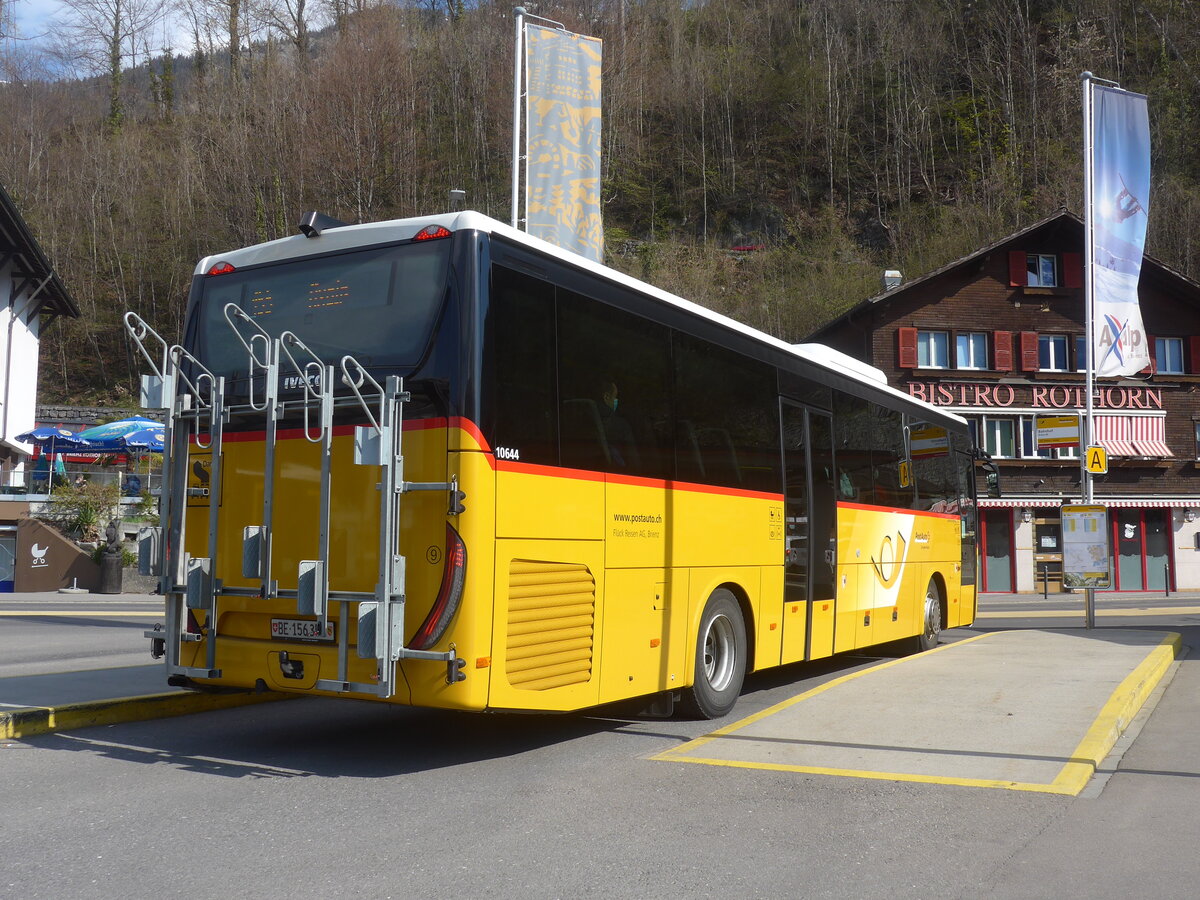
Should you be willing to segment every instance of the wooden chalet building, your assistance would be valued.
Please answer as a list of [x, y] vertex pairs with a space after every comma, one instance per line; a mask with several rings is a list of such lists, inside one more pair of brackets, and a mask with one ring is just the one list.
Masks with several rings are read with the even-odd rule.
[[[1085, 413], [1084, 294], [1082, 286], [1083, 223], [1078, 217], [1063, 211], [935, 271], [867, 299], [810, 336], [880, 368], [896, 388], [962, 415], [972, 422], [980, 445], [998, 462], [1003, 497], [991, 500], [980, 482], [981, 589], [992, 592], [1060, 590], [1062, 557], [1059, 506], [1081, 500], [1081, 465], [1077, 448], [1037, 450], [1036, 415]], [[1135, 377], [1094, 380], [1094, 442], [1108, 450], [1109, 474], [1093, 476], [1094, 497], [1110, 511], [1113, 589], [1125, 592], [1200, 589], [1200, 284], [1146, 256], [1139, 284], [1140, 306], [1155, 365]]]

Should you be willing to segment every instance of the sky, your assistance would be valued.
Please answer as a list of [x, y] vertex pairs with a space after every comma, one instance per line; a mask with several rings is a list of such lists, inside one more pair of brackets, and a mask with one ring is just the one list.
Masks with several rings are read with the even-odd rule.
[[[35, 39], [45, 35], [49, 32], [53, 17], [64, 9], [60, 0], [5, 0], [5, 5], [10, 5], [16, 28], [16, 32], [24, 38]], [[178, 52], [186, 52], [190, 46], [190, 36], [185, 36], [186, 32], [180, 32], [177, 36], [174, 49]]]
[[12, 4], [12, 11], [19, 33], [25, 37], [31, 37], [42, 33], [46, 30], [49, 17], [60, 8], [59, 0], [9, 0]]

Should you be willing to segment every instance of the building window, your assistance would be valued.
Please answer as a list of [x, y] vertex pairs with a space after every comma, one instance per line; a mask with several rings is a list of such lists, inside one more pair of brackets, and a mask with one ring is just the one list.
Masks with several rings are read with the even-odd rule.
[[982, 422], [983, 440], [984, 450], [993, 458], [1015, 458], [1017, 454], [1015, 426], [1015, 420], [1011, 418], [999, 418], [985, 417]]
[[1157, 337], [1155, 340], [1154, 355], [1157, 371], [1164, 374], [1184, 374], [1183, 349], [1183, 339], [1172, 337]]
[[1056, 275], [1056, 256], [1051, 254], [1037, 254], [1029, 253], [1027, 257], [1027, 286], [1034, 287], [1055, 287], [1058, 283]]
[[918, 367], [923, 368], [949, 368], [948, 351], [948, 333], [939, 331], [926, 331], [922, 330], [917, 333]]
[[1081, 372], [1085, 371], [1087, 366], [1087, 347], [1086, 336], [1076, 336], [1074, 341], [1075, 347], [1075, 370]]
[[956, 336], [956, 364], [958, 369], [970, 369], [979, 370], [988, 368], [987, 349], [987, 337], [985, 333], [961, 333]]
[[1195, 458], [1200, 461], [1200, 421], [1194, 421], [1195, 443]]
[[1039, 335], [1038, 339], [1039, 357], [1039, 368], [1043, 371], [1069, 371], [1069, 366], [1067, 356], [1068, 340], [1066, 335]]

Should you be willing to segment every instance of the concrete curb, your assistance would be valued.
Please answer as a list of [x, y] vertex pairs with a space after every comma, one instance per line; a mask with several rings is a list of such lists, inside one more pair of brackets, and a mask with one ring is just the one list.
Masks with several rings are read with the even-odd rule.
[[259, 693], [213, 694], [174, 691], [163, 693], [67, 704], [54, 707], [33, 707], [0, 712], [0, 739], [16, 739], [48, 734], [64, 730], [165, 718], [281, 700], [294, 699], [294, 695], [272, 692]]
[[1053, 785], [1055, 792], [1074, 796], [1080, 793], [1102, 764], [1116, 743], [1145, 704], [1176, 660], [1182, 656], [1182, 635], [1171, 631], [1122, 682], [1109, 698]]

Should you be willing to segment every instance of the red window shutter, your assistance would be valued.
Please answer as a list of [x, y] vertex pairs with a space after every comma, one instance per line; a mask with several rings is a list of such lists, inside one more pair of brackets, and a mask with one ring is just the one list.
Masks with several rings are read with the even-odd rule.
[[898, 368], [917, 369], [918, 362], [917, 339], [917, 329], [913, 327], [899, 327], [898, 332]]
[[1020, 367], [1021, 371], [1036, 371], [1039, 367], [1039, 357], [1038, 334], [1034, 332], [1020, 332], [1019, 337], [1021, 362]]
[[1000, 371], [1011, 371], [1013, 367], [1012, 333], [1007, 331], [995, 331], [993, 335], [993, 369]]
[[1076, 253], [1063, 253], [1062, 258], [1062, 266], [1063, 286], [1067, 288], [1083, 288], [1082, 254]]
[[1193, 374], [1200, 374], [1200, 335], [1194, 335], [1189, 338], [1189, 362], [1188, 371]]
[[1028, 282], [1027, 255], [1025, 251], [1010, 251], [1008, 255], [1009, 257], [1009, 282], [1010, 286], [1026, 286]]
[[1156, 353], [1156, 340], [1154, 336], [1147, 334], [1146, 337], [1148, 344], [1147, 350], [1151, 362], [1138, 374], [1154, 374], [1158, 372], [1159, 364]]

